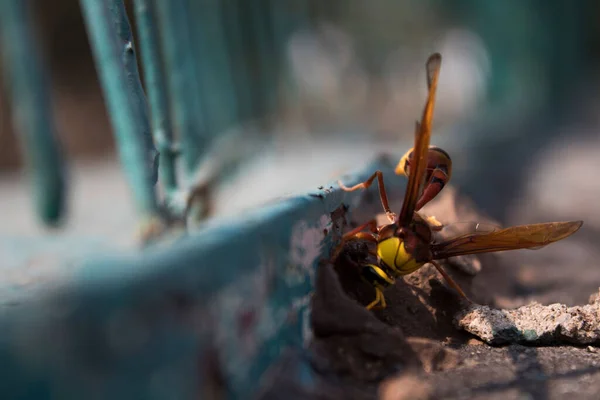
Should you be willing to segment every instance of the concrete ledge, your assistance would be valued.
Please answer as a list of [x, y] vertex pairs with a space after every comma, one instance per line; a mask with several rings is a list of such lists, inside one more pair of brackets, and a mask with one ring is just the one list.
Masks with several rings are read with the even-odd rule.
[[[298, 348], [310, 340], [309, 312], [316, 267], [320, 258], [327, 257], [346, 221], [361, 222], [381, 210], [376, 188], [347, 194], [332, 184], [303, 196], [291, 197], [250, 212], [242, 219], [222, 219], [210, 221], [203, 229], [177, 241], [142, 252], [117, 255], [69, 266], [46, 293], [2, 309], [0, 339], [0, 389], [4, 398], [41, 399], [45, 398], [152, 399], [209, 397], [218, 392], [234, 398], [246, 398], [260, 386], [262, 373], [289, 347]], [[364, 180], [376, 169], [383, 169], [391, 198], [402, 195], [405, 180], [393, 174], [394, 163], [381, 159], [357, 173], [343, 178], [347, 184]]]

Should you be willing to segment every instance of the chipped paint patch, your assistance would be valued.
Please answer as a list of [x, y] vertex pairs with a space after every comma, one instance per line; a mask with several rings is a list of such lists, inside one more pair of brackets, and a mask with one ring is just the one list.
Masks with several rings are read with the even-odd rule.
[[290, 248], [290, 261], [301, 268], [309, 277], [311, 284], [314, 284], [314, 266], [317, 258], [321, 256], [323, 251], [323, 240], [325, 237], [324, 231], [329, 231], [332, 225], [332, 221], [328, 215], [322, 215], [319, 219], [316, 224], [310, 224], [306, 221], [301, 221], [294, 225], [292, 229]]

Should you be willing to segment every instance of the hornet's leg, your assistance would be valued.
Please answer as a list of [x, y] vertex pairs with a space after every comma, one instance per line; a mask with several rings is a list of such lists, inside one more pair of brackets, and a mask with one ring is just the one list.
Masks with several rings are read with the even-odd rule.
[[363, 280], [369, 283], [375, 290], [375, 299], [365, 307], [369, 310], [373, 309], [376, 307], [380, 309], [386, 308], [386, 304], [385, 297], [383, 292], [384, 288], [391, 286], [396, 282], [393, 276], [392, 276], [379, 266], [375, 264], [368, 265], [365, 265], [362, 270], [362, 276]]
[[377, 243], [377, 239], [375, 235], [373, 233], [365, 232], [360, 232], [356, 233], [351, 236], [344, 237], [344, 242], [346, 242], [356, 240], [365, 240], [373, 243]]
[[444, 270], [436, 261], [430, 260], [432, 261], [428, 261], [435, 266], [435, 267], [440, 273], [452, 288], [456, 290], [461, 296], [462, 297], [470, 303], [474, 302], [468, 298], [464, 292], [460, 287]]
[[380, 289], [380, 309], [384, 309], [388, 306], [387, 305], [384, 293]]
[[[338, 257], [345, 243], [355, 240], [366, 240], [373, 243], [377, 243], [377, 239], [374, 234], [377, 230], [376, 222], [377, 221], [373, 220], [359, 226], [343, 235], [340, 243], [335, 250], [331, 259], [334, 260]], [[363, 232], [362, 230], [368, 226], [371, 232]]]
[[385, 299], [382, 290], [381, 289], [376, 287], [375, 289], [376, 295], [375, 300], [374, 300], [365, 307], [369, 310], [370, 310], [374, 308], [378, 305], [382, 306], [380, 307], [385, 309], [386, 305]]
[[370, 233], [376, 233], [377, 231], [377, 223], [376, 219], [372, 219], [363, 224], [362, 224], [348, 232], [344, 234], [342, 238], [344, 239], [348, 239], [354, 236], [358, 233], [364, 233], [362, 232], [365, 228], [369, 228]]
[[337, 182], [342, 190], [350, 192], [360, 189], [367, 189], [373, 182], [375, 178], [377, 178], [381, 202], [384, 209], [390, 222], [394, 223], [396, 218], [396, 214], [391, 211], [389, 205], [384, 183], [383, 179], [383, 175], [381, 171], [377, 171], [364, 182], [358, 184], [351, 187], [347, 187], [340, 181]]

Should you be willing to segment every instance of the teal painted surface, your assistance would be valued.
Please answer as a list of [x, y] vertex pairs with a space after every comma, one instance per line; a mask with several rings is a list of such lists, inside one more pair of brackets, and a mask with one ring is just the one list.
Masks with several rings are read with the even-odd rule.
[[187, 17], [190, 22], [191, 32], [193, 36], [193, 52], [195, 67], [199, 74], [199, 80], [203, 98], [203, 105], [206, 110], [206, 125], [213, 135], [218, 136], [224, 131], [239, 123], [238, 107], [236, 103], [236, 90], [233, 78], [233, 71], [241, 66], [232, 64], [226, 41], [226, 32], [232, 25], [225, 15], [223, 15], [224, 2], [217, 0], [207, 0], [201, 1], [187, 0], [188, 13]]
[[151, 124], [154, 141], [159, 152], [159, 178], [167, 193], [173, 192], [177, 187], [176, 167], [175, 163], [176, 155], [173, 136], [171, 116], [168, 106], [169, 102], [166, 77], [161, 55], [156, 8], [153, 0], [134, 0], [134, 9], [137, 26], [138, 38], [140, 45], [145, 85], [148, 96], [151, 120]]
[[[247, 59], [245, 50], [249, 46], [250, 37], [241, 14], [240, 5], [240, 1], [231, 1], [229, 2], [222, 2], [221, 9], [222, 17], [222, 21], [230, 21], [230, 23], [222, 22], [227, 25], [225, 36], [226, 43], [231, 65], [235, 66], [233, 73], [233, 81], [236, 88], [236, 106], [240, 120], [246, 120], [251, 119], [254, 105], [252, 88], [254, 81], [247, 68]], [[256, 101], [262, 100], [257, 97]]]
[[206, 110], [202, 102], [202, 94], [195, 57], [201, 57], [193, 51], [193, 38], [186, 0], [174, 0], [169, 2], [161, 1], [155, 1], [157, 20], [159, 25], [161, 50], [168, 79], [170, 106], [173, 121], [174, 133], [178, 138], [181, 145], [181, 154], [183, 166], [187, 178], [192, 175], [198, 162], [206, 148], [210, 138], [206, 123]]
[[1, 0], [0, 5], [0, 48], [3, 64], [3, 82], [11, 103], [12, 119], [17, 132], [29, 174], [32, 181], [36, 212], [39, 218], [47, 225], [54, 225], [60, 222], [66, 210], [66, 183], [64, 162], [61, 158], [61, 151], [56, 135], [56, 127], [52, 107], [52, 101], [49, 91], [49, 84], [37, 44], [34, 39], [33, 24], [28, 1], [19, 1]]
[[106, 103], [124, 170], [133, 191], [136, 207], [142, 218], [148, 218], [157, 214], [158, 206], [154, 186], [157, 180], [158, 154], [153, 145], [150, 124], [148, 116], [148, 108], [138, 72], [133, 40], [130, 25], [122, 2], [117, 0], [104, 1], [96, 0], [80, 0], [81, 6]]
[[[339, 190], [336, 185], [266, 205], [237, 219], [208, 221], [204, 228], [170, 244], [165, 243], [140, 253], [118, 254], [65, 266], [66, 273], [53, 282], [48, 292], [3, 306], [0, 315], [0, 390], [6, 398], [41, 399], [53, 398], [169, 399], [206, 398], [219, 374], [226, 383], [226, 397], [245, 399], [262, 385], [262, 373], [278, 359], [286, 348], [300, 348], [311, 338], [308, 320], [316, 266], [319, 260], [328, 256], [345, 221], [350, 218], [358, 222], [381, 210], [376, 190], [348, 193]], [[376, 167], [383, 167], [391, 198], [398, 198], [405, 180], [392, 174], [393, 163], [379, 162], [344, 180], [348, 184], [366, 179]]]

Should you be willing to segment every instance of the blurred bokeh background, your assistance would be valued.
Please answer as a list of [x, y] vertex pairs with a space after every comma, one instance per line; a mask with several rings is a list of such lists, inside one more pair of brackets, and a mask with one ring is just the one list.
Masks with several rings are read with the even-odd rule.
[[[584, 217], [587, 228], [600, 229], [600, 214], [594, 206], [600, 187], [593, 178], [598, 166], [600, 91], [598, 69], [600, 34], [598, 27], [599, 4], [593, 1], [541, 0], [482, 1], [472, 0], [333, 1], [303, 0], [272, 1], [188, 1], [192, 43], [199, 56], [198, 73], [204, 136], [208, 138], [198, 155], [199, 165], [208, 158], [245, 160], [217, 179], [215, 214], [233, 214], [289, 193], [300, 193], [329, 182], [349, 170], [362, 167], [383, 150], [399, 156], [411, 146], [414, 120], [419, 118], [425, 97], [424, 61], [435, 50], [444, 55], [434, 123], [433, 142], [451, 152], [455, 165], [453, 180], [481, 209], [505, 223]], [[125, 241], [135, 220], [131, 196], [116, 155], [113, 136], [78, 2], [74, 0], [31, 1], [43, 57], [50, 74], [52, 104], [69, 172], [69, 216], [65, 228], [103, 236], [114, 233]], [[0, 207], [2, 211], [2, 233], [40, 234], [40, 228], [31, 207], [31, 194], [23, 169], [16, 132], [11, 121], [6, 91], [0, 93]], [[136, 26], [132, 1], [126, 3], [131, 23]], [[139, 60], [139, 45], [134, 27], [134, 38]]]

